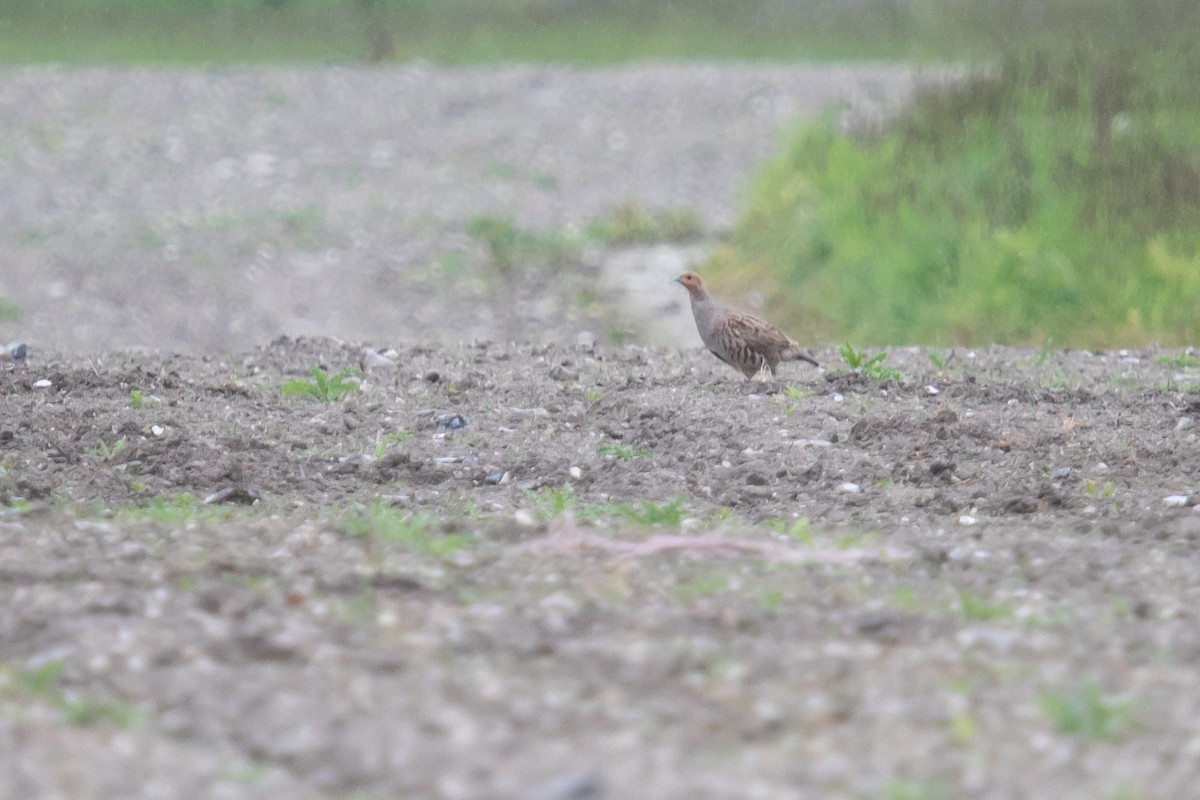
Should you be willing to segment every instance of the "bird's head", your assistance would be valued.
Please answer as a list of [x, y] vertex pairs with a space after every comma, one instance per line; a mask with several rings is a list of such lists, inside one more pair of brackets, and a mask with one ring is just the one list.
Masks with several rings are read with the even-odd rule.
[[699, 275], [694, 272], [689, 271], [685, 271], [678, 276], [675, 280], [687, 289], [690, 294], [694, 295], [705, 291], [703, 281]]

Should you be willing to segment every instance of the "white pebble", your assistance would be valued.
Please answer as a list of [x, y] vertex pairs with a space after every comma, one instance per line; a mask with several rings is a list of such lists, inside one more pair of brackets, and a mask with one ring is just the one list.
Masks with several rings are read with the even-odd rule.
[[1185, 416], [1180, 418], [1175, 426], [1175, 430], [1178, 431], [1189, 429], [1193, 427], [1195, 423], [1193, 419], [1190, 417]]
[[1171, 496], [1163, 497], [1162, 503], [1168, 507], [1184, 507], [1188, 505], [1190, 497], [1186, 495], [1169, 495]]
[[155, 424], [151, 426], [151, 430], [152, 434], [156, 437], [160, 437], [164, 434], [165, 430], [162, 426]]
[[841, 492], [852, 493], [858, 493], [862, 490], [858, 484], [851, 482], [844, 482], [838, 485], [837, 490]]
[[582, 470], [577, 466], [571, 466], [569, 469], [569, 473], [572, 478], [576, 479], [580, 479], [582, 476]]
[[930, 395], [938, 395], [941, 391], [935, 386], [931, 384], [925, 387], [926, 392]]
[[33, 388], [38, 389], [48, 388], [52, 386], [52, 382], [48, 379], [43, 378], [36, 381], [32, 384]]
[[973, 525], [977, 523], [977, 518], [971, 515], [964, 514], [959, 517], [959, 524], [966, 526]]

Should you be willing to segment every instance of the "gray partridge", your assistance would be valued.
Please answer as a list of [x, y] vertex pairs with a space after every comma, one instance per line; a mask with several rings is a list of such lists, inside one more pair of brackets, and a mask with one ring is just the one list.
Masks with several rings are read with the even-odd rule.
[[692, 310], [699, 334], [706, 347], [718, 358], [741, 372], [748, 378], [753, 377], [766, 366], [774, 377], [777, 365], [782, 361], [799, 360], [818, 366], [818, 362], [804, 352], [799, 344], [775, 326], [753, 316], [733, 311], [711, 298], [700, 275], [689, 271], [679, 275], [675, 280], [689, 291]]

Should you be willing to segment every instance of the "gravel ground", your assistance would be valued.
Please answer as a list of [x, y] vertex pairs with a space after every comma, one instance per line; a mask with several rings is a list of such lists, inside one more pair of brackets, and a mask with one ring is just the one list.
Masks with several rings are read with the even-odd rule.
[[[831, 347], [813, 347], [825, 370], [786, 364], [779, 383], [750, 383], [699, 349], [671, 272], [703, 251], [664, 247], [593, 254], [553, 274], [523, 266], [501, 275], [463, 231], [472, 216], [503, 211], [531, 229], [580, 224], [626, 201], [698, 210], [713, 235], [730, 224], [739, 188], [789, 120], [843, 96], [869, 114], [900, 100], [911, 79], [895, 68], [647, 67], [593, 71], [541, 68], [179, 72], [12, 70], [0, 77], [1, 294], [19, 301], [27, 315], [0, 333], [31, 342], [29, 362], [0, 364], [0, 798], [714, 798], [1191, 798], [1200, 782], [1197, 457], [1198, 368], [1177, 353], [894, 348], [886, 361], [900, 373], [884, 383], [843, 369]], [[358, 364], [367, 341], [395, 361], [334, 402], [281, 392], [286, 382]], [[618, 346], [585, 334], [616, 326], [634, 342]]]

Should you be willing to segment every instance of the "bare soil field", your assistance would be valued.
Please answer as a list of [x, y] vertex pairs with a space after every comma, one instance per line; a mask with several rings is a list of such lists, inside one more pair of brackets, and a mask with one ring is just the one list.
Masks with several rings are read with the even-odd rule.
[[[738, 188], [787, 122], [841, 97], [877, 96], [876, 110], [901, 99], [912, 78], [902, 71], [703, 66], [584, 71], [516, 67], [491, 73], [426, 69], [173, 73], [19, 70], [0, 75], [0, 233], [5, 249], [0, 291], [27, 312], [0, 330], [31, 345], [25, 363], [0, 363], [0, 798], [690, 798], [1192, 798], [1200, 781], [1200, 529], [1197, 438], [1200, 368], [1179, 352], [891, 348], [888, 377], [848, 369], [831, 346], [812, 348], [823, 369], [786, 364], [777, 383], [749, 382], [699, 349], [680, 288], [667, 281], [694, 251], [670, 248], [592, 252], [553, 275], [519, 267], [501, 275], [463, 228], [474, 215], [506, 210], [530, 230], [581, 224], [626, 201], [696, 209], [715, 236], [731, 221]], [[361, 365], [365, 347], [395, 364], [326, 386], [313, 378]], [[301, 380], [326, 397], [283, 391]]]

